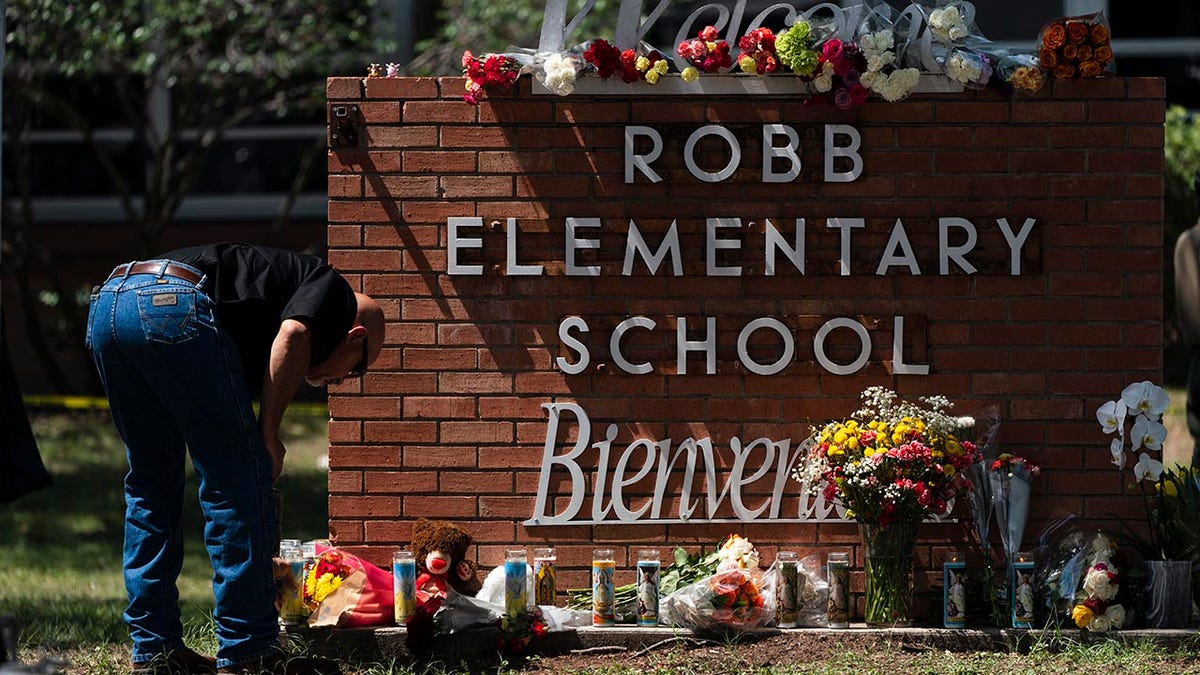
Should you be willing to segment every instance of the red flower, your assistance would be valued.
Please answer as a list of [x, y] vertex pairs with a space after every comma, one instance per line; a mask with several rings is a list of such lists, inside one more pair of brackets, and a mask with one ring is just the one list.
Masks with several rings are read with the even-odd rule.
[[620, 51], [605, 40], [598, 39], [593, 41], [584, 54], [584, 59], [595, 67], [598, 75], [603, 79], [607, 79], [621, 68], [622, 56]]

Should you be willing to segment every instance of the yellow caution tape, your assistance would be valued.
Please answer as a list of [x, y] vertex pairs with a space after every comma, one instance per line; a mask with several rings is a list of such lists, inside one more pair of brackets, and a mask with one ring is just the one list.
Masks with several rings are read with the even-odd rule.
[[[107, 398], [93, 396], [49, 395], [30, 394], [22, 396], [26, 406], [33, 408], [44, 408], [74, 410], [106, 410], [110, 407]], [[321, 416], [328, 417], [328, 408], [325, 404], [296, 402], [289, 405], [286, 413], [305, 416]], [[259, 405], [256, 401], [253, 406], [257, 413]]]

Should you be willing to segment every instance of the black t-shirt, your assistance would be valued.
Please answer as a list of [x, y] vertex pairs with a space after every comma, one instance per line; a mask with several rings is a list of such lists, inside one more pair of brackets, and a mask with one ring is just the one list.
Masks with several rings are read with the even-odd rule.
[[353, 325], [358, 305], [353, 290], [343, 278], [318, 257], [282, 250], [239, 243], [220, 243], [174, 250], [157, 257], [184, 263], [200, 270], [208, 276], [202, 289], [215, 302], [217, 316], [221, 326], [232, 338], [240, 354], [244, 376], [251, 395], [256, 397], [260, 394], [272, 344], [284, 319], [298, 320], [307, 325], [312, 335], [310, 367], [325, 362]]

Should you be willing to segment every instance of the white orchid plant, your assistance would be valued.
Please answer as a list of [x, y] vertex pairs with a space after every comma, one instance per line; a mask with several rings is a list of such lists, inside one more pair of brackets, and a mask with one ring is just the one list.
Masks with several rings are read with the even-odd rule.
[[[1127, 452], [1136, 453], [1141, 449], [1161, 453], [1168, 432], [1161, 420], [1169, 404], [1169, 397], [1165, 390], [1149, 381], [1144, 381], [1126, 386], [1118, 400], [1105, 402], [1097, 411], [1097, 418], [1105, 434], [1116, 434], [1110, 445], [1113, 463], [1120, 469], [1124, 469], [1127, 463]], [[1160, 480], [1163, 469], [1163, 462], [1153, 459], [1147, 452], [1141, 452], [1133, 468], [1134, 480], [1156, 482]], [[1132, 417], [1133, 421], [1132, 428], [1126, 437], [1127, 421]]]
[[1166, 535], [1163, 522], [1155, 522], [1155, 516], [1163, 517], [1164, 477], [1164, 464], [1148, 453], [1161, 453], [1168, 432], [1161, 420], [1169, 405], [1169, 396], [1164, 389], [1147, 380], [1127, 386], [1117, 400], [1106, 402], [1096, 410], [1097, 418], [1105, 434], [1116, 435], [1109, 444], [1113, 464], [1122, 470], [1127, 466], [1130, 454], [1138, 457], [1132, 468], [1133, 477], [1141, 489], [1144, 500], [1148, 498], [1147, 482], [1152, 484], [1159, 503], [1157, 509], [1151, 509], [1147, 503], [1147, 517], [1150, 535], [1149, 546], [1138, 546], [1165, 558], [1166, 552], [1164, 547]]

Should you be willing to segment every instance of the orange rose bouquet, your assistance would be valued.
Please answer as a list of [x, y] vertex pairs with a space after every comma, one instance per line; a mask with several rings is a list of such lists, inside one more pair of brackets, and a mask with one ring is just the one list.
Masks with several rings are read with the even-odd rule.
[[[1044, 24], [1039, 37], [1038, 65], [1057, 79], [1088, 79], [1114, 74], [1115, 70], [1109, 25], [1103, 11], [1092, 14], [1060, 18]], [[1023, 84], [1033, 85], [1026, 70], [1022, 76]], [[1013, 82], [1015, 87], [1021, 86]]]
[[664, 599], [660, 609], [660, 617], [666, 624], [699, 630], [747, 630], [765, 626], [775, 620], [775, 567], [764, 572], [760, 569], [758, 553], [751, 542], [735, 534], [730, 536], [717, 552], [718, 563], [716, 573], [689, 585], [679, 588]]

